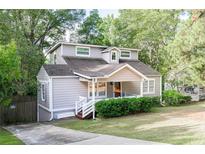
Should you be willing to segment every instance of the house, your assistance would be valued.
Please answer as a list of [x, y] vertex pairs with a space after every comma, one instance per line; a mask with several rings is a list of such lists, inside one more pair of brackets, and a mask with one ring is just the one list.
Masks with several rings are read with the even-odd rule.
[[131, 97], [154, 96], [161, 96], [161, 77], [160, 73], [154, 70], [149, 66], [138, 60], [139, 49], [111, 47], [97, 45], [81, 44], [63, 42], [59, 42], [47, 51], [47, 56], [49, 59], [49, 64], [44, 64], [41, 68], [37, 76], [38, 86], [38, 121], [46, 121], [79, 115], [83, 118], [94, 112], [94, 103], [99, 100], [120, 97]]

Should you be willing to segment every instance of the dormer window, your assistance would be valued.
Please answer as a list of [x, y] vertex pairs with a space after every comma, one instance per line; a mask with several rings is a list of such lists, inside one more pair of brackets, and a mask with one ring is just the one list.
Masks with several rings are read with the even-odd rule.
[[90, 55], [90, 48], [88, 47], [76, 47], [76, 55], [79, 56], [84, 56], [89, 57]]
[[130, 59], [131, 57], [131, 52], [129, 51], [121, 51], [121, 56], [119, 56], [123, 59]]
[[114, 49], [111, 53], [111, 57], [112, 61], [117, 61], [117, 51], [115, 50]]

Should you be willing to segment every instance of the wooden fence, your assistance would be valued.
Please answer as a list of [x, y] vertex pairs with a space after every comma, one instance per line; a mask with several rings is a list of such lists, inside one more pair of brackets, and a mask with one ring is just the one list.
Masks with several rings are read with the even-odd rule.
[[36, 122], [37, 120], [37, 103], [35, 98], [33, 97], [27, 97], [29, 96], [24, 97], [16, 96], [18, 97], [14, 97], [12, 102], [10, 106], [0, 106], [0, 125], [7, 124], [14, 124], [21, 123]]

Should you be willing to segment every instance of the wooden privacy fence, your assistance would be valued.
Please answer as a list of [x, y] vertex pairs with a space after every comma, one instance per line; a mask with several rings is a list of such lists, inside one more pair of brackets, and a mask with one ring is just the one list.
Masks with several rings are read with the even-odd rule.
[[37, 103], [35, 98], [33, 97], [22, 97], [19, 96], [14, 98], [11, 105], [9, 106], [4, 106], [0, 105], [0, 125], [7, 124], [14, 124], [21, 123], [36, 122], [37, 120]]

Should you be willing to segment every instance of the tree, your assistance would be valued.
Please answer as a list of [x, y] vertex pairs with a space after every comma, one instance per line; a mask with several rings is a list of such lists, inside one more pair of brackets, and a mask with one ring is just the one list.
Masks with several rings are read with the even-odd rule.
[[79, 40], [80, 43], [93, 44], [102, 45], [103, 43], [104, 36], [103, 35], [101, 32], [100, 25], [101, 25], [103, 21], [101, 17], [99, 15], [98, 10], [92, 10], [91, 12], [90, 10], [90, 15], [88, 16], [80, 26], [78, 30]]
[[11, 38], [15, 40], [17, 47], [17, 52], [19, 56], [20, 54], [21, 60], [21, 80], [19, 81], [18, 92], [25, 95], [29, 94], [30, 95], [36, 95], [36, 77], [37, 73], [45, 60], [44, 56], [43, 49], [48, 48], [56, 42], [62, 40], [64, 34], [67, 29], [72, 29], [75, 25], [77, 23], [82, 19], [85, 13], [84, 10], [0, 10], [0, 43], [5, 44], [10, 43]]
[[1, 44], [0, 49], [0, 89], [0, 104], [9, 104], [11, 100], [10, 97], [15, 93], [18, 81], [20, 77], [20, 58], [17, 54], [16, 50], [16, 46], [14, 42], [12, 42], [7, 45], [3, 46]]
[[168, 66], [169, 70], [167, 71], [169, 72], [168, 77], [168, 81], [172, 80], [186, 84], [190, 85], [197, 84], [205, 84], [205, 60], [204, 62], [205, 56], [205, 11], [203, 10], [193, 10], [190, 12], [190, 16], [188, 20], [180, 24], [182, 25], [178, 28], [178, 31], [174, 40], [166, 47], [166, 51], [165, 55], [168, 57], [170, 62]]
[[116, 20], [115, 24], [116, 30], [116, 41], [115, 41], [118, 46], [122, 46], [126, 47], [137, 48], [141, 50], [139, 54], [140, 54], [140, 59], [147, 64], [149, 64], [160, 72], [161, 66], [163, 63], [163, 59], [161, 54], [161, 50], [172, 40], [173, 40], [176, 32], [177, 24], [180, 22], [178, 17], [180, 11], [172, 10], [120, 10], [120, 16]]

